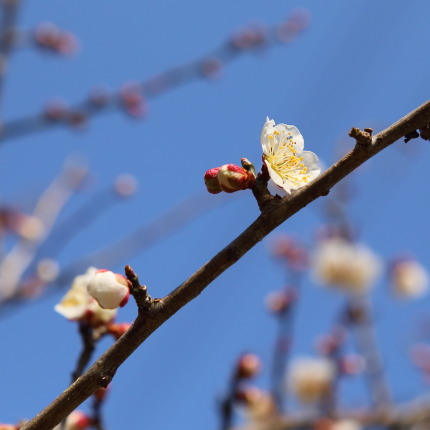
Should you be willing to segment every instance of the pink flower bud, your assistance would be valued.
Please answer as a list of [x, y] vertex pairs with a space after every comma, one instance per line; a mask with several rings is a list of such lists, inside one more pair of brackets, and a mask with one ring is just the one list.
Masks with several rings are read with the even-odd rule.
[[238, 361], [236, 365], [236, 376], [241, 379], [247, 379], [252, 377], [256, 375], [260, 371], [261, 367], [261, 362], [259, 358], [254, 354], [249, 353], [241, 356]]
[[254, 176], [243, 168], [233, 164], [228, 164], [221, 166], [218, 172], [217, 177], [221, 190], [230, 193], [242, 190], [249, 188], [250, 184], [254, 182]]
[[105, 309], [115, 309], [118, 307], [123, 306], [127, 303], [129, 295], [129, 281], [123, 276], [107, 270], [98, 270], [91, 278], [87, 286], [88, 293], [98, 302], [99, 306]]
[[109, 324], [107, 328], [108, 332], [109, 333], [113, 335], [116, 339], [119, 339], [129, 328], [132, 324], [130, 323], [124, 322], [126, 323], [113, 323]]
[[4, 424], [0, 423], [0, 430], [17, 430], [18, 428], [17, 426], [10, 424]]
[[213, 168], [207, 171], [204, 176], [205, 186], [206, 184], [207, 189], [210, 193], [215, 194], [220, 193], [222, 190], [218, 181], [217, 175], [221, 167], [216, 167], [218, 168]]
[[89, 416], [88, 416], [82, 412], [77, 410], [74, 410], [67, 418], [65, 424], [65, 430], [85, 430], [89, 428], [91, 426], [92, 422]]

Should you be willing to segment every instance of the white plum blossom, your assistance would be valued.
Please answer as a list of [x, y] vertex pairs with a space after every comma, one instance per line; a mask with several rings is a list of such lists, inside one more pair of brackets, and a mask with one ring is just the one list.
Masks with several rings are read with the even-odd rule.
[[103, 309], [115, 309], [126, 304], [129, 296], [129, 281], [123, 276], [107, 270], [98, 270], [93, 275], [88, 282], [87, 287], [88, 292], [98, 303]]
[[66, 318], [73, 321], [81, 321], [85, 320], [93, 326], [97, 326], [109, 323], [115, 318], [117, 310], [103, 309], [100, 307], [95, 299], [91, 297], [87, 290], [87, 286], [91, 278], [97, 271], [95, 267], [90, 267], [85, 274], [77, 276], [74, 279], [71, 287], [59, 304], [54, 307], [54, 310]]
[[263, 159], [268, 171], [270, 178], [268, 185], [269, 191], [280, 196], [284, 196], [305, 185], [317, 177], [320, 173], [319, 161], [317, 156], [313, 152], [307, 151], [303, 151], [304, 145], [304, 138], [295, 126], [284, 124], [275, 125], [275, 121], [271, 120], [267, 117], [261, 133], [261, 143], [263, 151]]
[[380, 272], [381, 268], [381, 263], [379, 258], [368, 248], [361, 244], [351, 242], [339, 237], [324, 240], [318, 244], [314, 254], [312, 263], [314, 276], [319, 283], [331, 287], [335, 287], [348, 293], [359, 294], [363, 294], [372, 286]]
[[392, 266], [391, 273], [392, 286], [394, 291], [397, 296], [405, 298], [410, 298], [419, 297], [425, 294], [428, 290], [429, 278], [428, 272], [421, 264], [416, 261], [411, 259], [399, 260]]
[[335, 376], [335, 369], [333, 363], [327, 359], [321, 358], [302, 357], [295, 360], [290, 366], [287, 381], [289, 389], [293, 392], [297, 399], [303, 403], [315, 403], [321, 401], [324, 397], [328, 395], [331, 388], [332, 382]]

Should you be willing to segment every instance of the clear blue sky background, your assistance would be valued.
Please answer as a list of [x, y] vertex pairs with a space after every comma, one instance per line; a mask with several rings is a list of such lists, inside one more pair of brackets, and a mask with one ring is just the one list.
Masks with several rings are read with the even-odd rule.
[[[94, 188], [79, 196], [65, 212], [70, 212], [121, 173], [130, 172], [138, 178], [140, 186], [136, 197], [104, 213], [95, 225], [79, 234], [59, 259], [64, 264], [115, 239], [156, 218], [188, 196], [203, 189], [202, 175], [208, 169], [246, 157], [259, 164], [261, 155], [259, 136], [266, 114], [277, 121], [296, 125], [304, 135], [306, 148], [317, 153], [327, 166], [335, 160], [337, 147], [352, 126], [384, 128], [428, 99], [430, 3], [426, 0], [297, 1], [194, 0], [150, 2], [131, 0], [125, 2], [40, 0], [24, 2], [20, 22], [25, 29], [47, 20], [76, 33], [82, 45], [79, 54], [67, 60], [27, 50], [14, 54], [7, 76], [3, 112], [6, 120], [37, 112], [47, 100], [57, 97], [77, 103], [97, 84], [116, 89], [126, 82], [148, 78], [170, 67], [198, 58], [223, 42], [233, 31], [255, 21], [275, 26], [297, 7], [307, 8], [311, 17], [310, 28], [290, 46], [278, 46], [258, 55], [246, 55], [224, 69], [221, 80], [193, 82], [151, 101], [148, 116], [142, 121], [132, 121], [117, 112], [92, 120], [84, 133], [74, 133], [62, 128], [14, 140], [0, 146], [0, 196], [3, 203], [17, 202], [24, 207], [45, 188], [70, 153], [85, 157], [95, 177]], [[217, 428], [216, 398], [223, 393], [233, 360], [243, 351], [255, 351], [269, 364], [275, 324], [263, 307], [266, 294], [283, 286], [284, 274], [268, 253], [270, 237], [214, 282], [205, 292], [155, 333], [118, 371], [105, 413], [108, 429], [195, 430]], [[411, 252], [428, 267], [428, 211], [427, 185], [430, 180], [428, 143], [419, 140], [408, 143], [398, 142], [359, 170], [352, 178], [357, 191], [351, 213], [363, 240], [386, 260], [401, 252]], [[62, 293], [22, 308], [2, 320], [0, 421], [11, 422], [35, 415], [66, 387], [80, 347], [75, 327], [52, 310]], [[124, 263], [132, 264], [153, 296], [163, 296], [178, 285], [245, 228], [259, 213], [250, 192], [227, 196], [228, 201], [149, 250], [110, 269], [121, 271]], [[429, 298], [404, 304], [390, 298], [385, 279], [374, 288], [379, 337], [395, 399], [404, 400], [424, 390], [420, 377], [406, 362], [406, 347], [419, 337], [416, 326], [428, 315]], [[307, 279], [299, 311], [294, 353], [312, 353], [314, 337], [329, 329], [343, 298], [316, 287]], [[315, 229], [321, 222], [321, 202], [314, 203], [279, 228], [311, 244]], [[362, 382], [357, 382], [343, 395], [345, 404], [356, 405], [367, 401]], [[136, 312], [132, 302], [119, 313], [119, 320], [132, 320]], [[263, 386], [268, 377], [268, 367], [260, 379]], [[99, 353], [108, 346], [107, 340], [100, 346]]]

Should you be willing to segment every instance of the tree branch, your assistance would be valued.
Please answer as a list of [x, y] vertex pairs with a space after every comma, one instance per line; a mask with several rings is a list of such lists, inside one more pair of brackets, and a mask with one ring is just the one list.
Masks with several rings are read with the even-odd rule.
[[354, 149], [331, 167], [318, 178], [292, 195], [270, 205], [261, 214], [247, 229], [178, 287], [163, 299], [154, 301], [145, 314], [139, 313], [135, 321], [128, 331], [110, 348], [76, 381], [48, 406], [24, 426], [21, 430], [50, 430], [100, 387], [106, 387], [112, 379], [120, 365], [160, 326], [184, 306], [199, 295], [209, 284], [237, 261], [268, 234], [286, 220], [319, 197], [327, 195], [332, 187], [366, 161], [414, 129], [418, 129], [430, 121], [430, 101], [427, 102], [372, 138], [371, 145], [356, 145]]

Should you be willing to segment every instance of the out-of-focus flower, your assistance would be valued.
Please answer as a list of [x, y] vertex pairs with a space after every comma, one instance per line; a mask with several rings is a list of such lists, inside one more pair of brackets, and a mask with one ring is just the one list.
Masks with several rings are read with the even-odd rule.
[[117, 177], [114, 182], [114, 190], [117, 195], [121, 197], [128, 197], [132, 195], [136, 192], [138, 184], [136, 177], [130, 174], [122, 174]]
[[329, 360], [321, 358], [299, 358], [292, 363], [289, 370], [287, 383], [290, 389], [298, 399], [303, 403], [313, 403], [321, 401], [324, 397], [328, 395], [330, 391], [332, 382], [335, 374], [335, 370], [333, 364]]
[[232, 46], [236, 49], [240, 50], [251, 49], [264, 46], [266, 41], [266, 31], [262, 26], [256, 25], [251, 27], [251, 26], [240, 31], [233, 35], [231, 42]]
[[88, 292], [98, 303], [103, 309], [115, 309], [123, 306], [127, 303], [129, 295], [129, 281], [124, 276], [105, 269], [100, 269], [93, 274], [89, 280], [87, 287]]
[[87, 285], [97, 269], [93, 267], [90, 267], [85, 274], [77, 276], [74, 280], [70, 289], [63, 298], [60, 303], [54, 307], [55, 310], [66, 318], [73, 321], [86, 321], [91, 325], [96, 327], [111, 322], [116, 316], [116, 309], [102, 309], [94, 298], [90, 296], [87, 290]]
[[421, 264], [414, 260], [409, 259], [407, 260], [400, 260], [394, 263], [391, 268], [391, 280], [393, 289], [396, 295], [403, 298], [410, 298], [419, 297], [425, 294], [428, 290], [429, 278], [428, 272]]
[[275, 125], [275, 121], [267, 118], [262, 130], [261, 137], [261, 143], [263, 151], [263, 160], [268, 170], [270, 178], [268, 185], [269, 190], [275, 194], [283, 196], [290, 194], [292, 190], [296, 190], [305, 185], [317, 177], [320, 173], [319, 161], [317, 156], [313, 152], [307, 151], [303, 151], [304, 145], [304, 140], [298, 129], [294, 126], [285, 124], [281, 124]]
[[236, 365], [236, 371], [235, 373], [237, 378], [244, 379], [248, 379], [253, 377], [260, 372], [261, 368], [261, 361], [257, 355], [249, 353], [242, 355], [239, 359]]
[[125, 323], [112, 323], [107, 326], [107, 331], [108, 333], [113, 335], [116, 339], [118, 339], [129, 329], [132, 324], [127, 322], [123, 322]]
[[373, 284], [380, 272], [381, 266], [380, 259], [369, 249], [363, 245], [349, 242], [341, 238], [331, 238], [323, 241], [318, 244], [313, 259], [313, 270], [316, 280], [321, 284], [332, 287], [336, 287], [348, 293], [361, 294], [367, 291]]
[[231, 193], [249, 188], [255, 182], [255, 176], [249, 171], [243, 168], [233, 164], [227, 164], [220, 167], [214, 168], [207, 171], [204, 176], [205, 185], [210, 193], [216, 194], [222, 191], [229, 193]]
[[43, 259], [38, 262], [36, 270], [39, 279], [45, 283], [52, 282], [58, 277], [60, 270], [60, 266], [56, 260], [46, 258], [48, 259]]
[[276, 416], [276, 406], [273, 397], [268, 393], [255, 387], [248, 387], [244, 389], [237, 391], [235, 395], [235, 398], [237, 402], [245, 407], [245, 411], [248, 417], [252, 421], [266, 421]]
[[[67, 417], [64, 426], [64, 430], [86, 430], [92, 425], [92, 421], [90, 417], [81, 411], [75, 410]], [[62, 428], [61, 423], [54, 428], [54, 430], [59, 430]]]
[[10, 424], [4, 424], [0, 423], [0, 430], [18, 430], [18, 426]]
[[94, 394], [94, 396], [98, 402], [101, 402], [105, 400], [110, 390], [110, 386], [112, 385], [110, 385], [106, 387], [107, 388], [102, 387], [97, 390]]
[[361, 430], [362, 428], [361, 424], [358, 422], [354, 420], [341, 420], [334, 422], [331, 427], [330, 430]]

